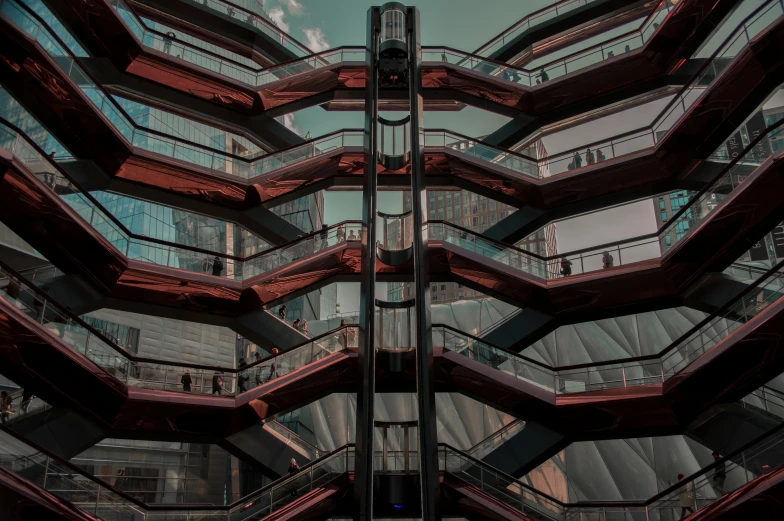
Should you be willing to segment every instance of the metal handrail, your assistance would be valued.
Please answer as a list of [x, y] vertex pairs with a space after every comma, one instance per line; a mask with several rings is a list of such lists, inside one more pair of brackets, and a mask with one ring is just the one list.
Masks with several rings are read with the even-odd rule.
[[590, 368], [660, 359], [665, 355], [676, 348], [677, 346], [710, 322], [716, 319], [725, 311], [753, 291], [760, 285], [767, 281], [770, 277], [784, 268], [784, 260], [782, 260], [771, 268], [762, 276], [749, 285], [742, 291], [726, 302], [715, 311], [707, 316], [684, 333], [657, 354], [645, 355], [605, 361], [561, 366], [551, 366], [493, 344], [485, 340], [445, 324], [434, 324], [432, 328], [444, 328], [481, 343], [499, 351], [506, 353], [515, 358], [520, 359], [544, 369], [555, 372]]
[[439, 447], [452, 451], [469, 460], [474, 464], [517, 485], [564, 508], [592, 507], [599, 506], [603, 507], [622, 506], [647, 506], [660, 499], [680, 489], [684, 484], [692, 481], [699, 476], [705, 475], [735, 457], [745, 451], [784, 431], [784, 423], [781, 423], [771, 429], [749, 441], [740, 447], [670, 486], [644, 501], [580, 501], [572, 503], [566, 503], [536, 489], [524, 482], [495, 468], [488, 464], [446, 443], [439, 443]]
[[525, 23], [527, 20], [539, 17], [546, 12], [555, 10], [557, 14], [557, 10], [560, 5], [575, 1], [576, 0], [562, 0], [551, 5], [538, 10], [525, 16], [509, 27], [475, 50], [472, 54], [479, 55], [480, 52], [493, 45], [498, 41], [502, 40], [508, 34], [512, 32]]
[[[267, 26], [271, 28], [280, 35], [280, 37], [291, 41], [297, 47], [307, 55], [304, 57], [313, 56], [314, 53], [306, 46], [284, 31], [270, 20], [268, 18], [268, 14], [262, 9], [266, 17], [240, 6], [229, 0], [215, 0], [228, 5], [238, 11], [252, 16], [256, 19], [260, 20]], [[127, 6], [139, 20], [141, 22], [140, 18], [130, 4], [126, 4]], [[152, 29], [147, 26], [148, 30], [159, 32]]]
[[148, 511], [187, 510], [230, 510], [247, 503], [252, 498], [291, 479], [295, 479], [304, 472], [321, 463], [326, 459], [354, 447], [354, 444], [346, 444], [305, 465], [301, 466], [297, 474], [284, 476], [227, 505], [184, 504], [159, 505], [149, 505], [119, 490], [68, 461], [40, 446], [19, 433], [0, 424], [0, 431], [11, 436], [23, 444], [46, 456], [61, 465], [119, 496]]
[[[110, 97], [112, 102], [131, 123], [135, 128], [142, 129], [153, 134], [184, 142], [190, 146], [194, 146], [242, 162], [251, 162], [256, 159], [262, 159], [295, 148], [303, 146], [336, 133], [352, 131], [362, 131], [358, 129], [348, 129], [334, 132], [307, 142], [291, 146], [250, 160], [246, 157], [238, 156], [193, 142], [179, 139], [158, 131], [138, 126], [105, 90], [87, 70], [83, 71], [106, 95]], [[620, 139], [654, 126], [661, 117], [677, 102], [679, 97], [711, 63], [710, 57], [683, 87], [677, 95], [667, 104], [659, 115], [649, 126], [622, 133], [609, 139]], [[50, 36], [54, 38], [74, 60], [80, 63], [80, 59], [72, 54], [70, 49], [51, 29], [48, 24], [35, 13], [30, 10], [28, 6], [21, 4], [24, 9], [50, 31]], [[711, 58], [715, 57], [722, 49], [723, 45], [727, 43], [738, 31], [744, 27], [745, 23], [770, 3], [780, 0], [769, 0], [756, 9], [744, 19], [716, 50]], [[554, 158], [565, 157], [586, 147], [591, 147], [609, 140], [606, 138], [600, 141], [592, 142], [554, 155], [543, 161], [550, 161]], [[538, 161], [510, 150], [506, 150], [480, 141], [478, 144], [488, 147], [538, 163]], [[344, 46], [314, 54], [313, 57], [337, 51], [362, 49], [360, 47]], [[302, 58], [275, 65], [279, 67], [294, 63], [306, 58]], [[467, 139], [471, 139], [458, 133], [435, 128], [435, 131], [444, 131]]]
[[238, 374], [281, 356], [285, 355], [291, 351], [299, 348], [345, 329], [355, 329], [359, 326], [353, 324], [341, 326], [317, 336], [305, 340], [301, 343], [283, 351], [252, 362], [241, 368], [224, 367], [160, 360], [137, 356], [123, 349], [106, 336], [100, 331], [89, 324], [69, 309], [61, 304], [35, 285], [31, 283], [25, 278], [0, 259], [0, 268], [8, 273], [19, 283], [24, 285], [27, 289], [32, 291], [48, 303], [55, 306], [59, 311], [104, 342], [121, 356], [133, 362], [149, 363], [168, 366], [187, 368]]
[[694, 194], [667, 222], [662, 224], [657, 231], [617, 241], [560, 253], [550, 256], [544, 256], [486, 236], [478, 232], [463, 227], [448, 221], [440, 220], [430, 220], [424, 224], [441, 224], [479, 238], [483, 241], [494, 244], [501, 248], [515, 251], [523, 255], [535, 258], [545, 262], [558, 260], [562, 258], [603, 249], [609, 247], [618, 246], [656, 237], [667, 231], [678, 218], [691, 209], [696, 202], [719, 181], [739, 162], [750, 153], [759, 143], [784, 125], [784, 118], [766, 128], [766, 131], [750, 141], [743, 151], [726, 164], [706, 185]]
[[[111, 212], [104, 207], [90, 192], [86, 190], [72, 177], [36, 143], [21, 129], [1, 116], [0, 123], [15, 132], [40, 154], [42, 159], [50, 164], [61, 175], [65, 178], [85, 197], [123, 232], [130, 238], [147, 241], [166, 246], [174, 247], [207, 255], [217, 256], [224, 259], [242, 262], [246, 262], [255, 259], [315, 237], [320, 236], [325, 230], [319, 229], [285, 243], [268, 248], [247, 256], [239, 256], [164, 240], [135, 233], [130, 230]], [[348, 225], [361, 224], [361, 221], [347, 220], [327, 227], [327, 231]]]

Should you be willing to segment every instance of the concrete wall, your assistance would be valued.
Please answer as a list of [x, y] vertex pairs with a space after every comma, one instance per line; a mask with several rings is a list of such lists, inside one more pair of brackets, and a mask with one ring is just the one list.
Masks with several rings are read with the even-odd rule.
[[137, 314], [128, 312], [105, 309], [90, 313], [89, 316], [140, 329], [138, 356], [170, 361], [221, 366], [235, 366], [235, 342], [236, 334], [229, 328]]

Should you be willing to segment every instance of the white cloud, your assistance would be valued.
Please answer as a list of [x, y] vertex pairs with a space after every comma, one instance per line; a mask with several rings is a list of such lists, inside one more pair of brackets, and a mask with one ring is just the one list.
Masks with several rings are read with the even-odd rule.
[[284, 20], [286, 15], [282, 8], [277, 5], [268, 12], [269, 16], [274, 23], [284, 32], [289, 33], [290, 27], [288, 23]]
[[301, 15], [304, 11], [304, 7], [301, 3], [296, 0], [281, 0], [281, 4], [286, 6], [289, 14], [294, 15]]
[[320, 28], [302, 28], [305, 38], [305, 45], [311, 50], [317, 53], [329, 49], [330, 45]]
[[291, 114], [285, 114], [281, 117], [276, 118], [276, 120], [282, 123], [285, 127], [300, 136], [300, 130], [294, 124], [295, 115], [290, 113]]

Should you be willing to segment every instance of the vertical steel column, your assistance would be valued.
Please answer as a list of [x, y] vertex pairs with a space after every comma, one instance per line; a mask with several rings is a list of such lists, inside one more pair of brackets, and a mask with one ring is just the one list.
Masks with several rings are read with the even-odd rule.
[[355, 461], [355, 520], [372, 521], [373, 513], [374, 414], [375, 370], [374, 320], [375, 300], [376, 232], [375, 227], [377, 208], [377, 156], [378, 144], [377, 131], [378, 109], [378, 50], [380, 27], [380, 11], [378, 7], [371, 7], [368, 12], [368, 28], [366, 48], [366, 85], [364, 139], [363, 143], [366, 165], [366, 170], [363, 180], [363, 194], [361, 255], [360, 309], [359, 313], [358, 362], [360, 370], [360, 383], [357, 394]]
[[423, 107], [421, 65], [420, 24], [418, 8], [408, 6], [407, 11], [409, 58], [410, 134], [411, 166], [411, 193], [413, 216], [413, 249], [416, 308], [416, 342], [418, 418], [422, 515], [423, 520], [440, 519], [439, 498], [439, 470], [438, 466], [436, 408], [434, 386], [433, 351], [430, 309], [430, 289], [429, 270], [423, 233], [423, 225], [427, 218], [424, 149], [424, 135], [420, 133], [423, 126]]

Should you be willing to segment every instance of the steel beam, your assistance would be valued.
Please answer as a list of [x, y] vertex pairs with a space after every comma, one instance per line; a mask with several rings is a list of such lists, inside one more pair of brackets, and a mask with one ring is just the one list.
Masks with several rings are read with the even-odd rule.
[[421, 132], [423, 128], [422, 61], [420, 38], [420, 20], [418, 8], [408, 6], [407, 11], [409, 58], [410, 131], [411, 169], [411, 182], [413, 217], [414, 280], [416, 303], [416, 363], [417, 367], [416, 376], [417, 386], [422, 520], [440, 519], [439, 501], [440, 493], [437, 447], [437, 432], [432, 333], [430, 309], [430, 287], [428, 257], [422, 230], [427, 218], [427, 192], [425, 178], [424, 136]]
[[380, 29], [380, 9], [372, 6], [368, 11], [366, 59], [367, 74], [364, 131], [364, 152], [367, 165], [362, 185], [363, 189], [361, 255], [360, 300], [358, 346], [359, 385], [357, 389], [357, 400], [355, 456], [355, 481], [354, 485], [355, 503], [354, 519], [361, 521], [371, 521], [373, 516], [374, 440], [375, 354], [375, 307], [376, 235], [375, 230], [377, 195], [377, 163], [376, 159], [378, 147], [377, 127], [378, 113], [378, 49]]

